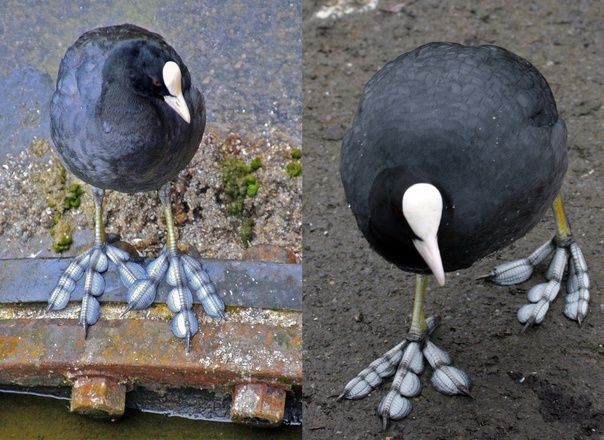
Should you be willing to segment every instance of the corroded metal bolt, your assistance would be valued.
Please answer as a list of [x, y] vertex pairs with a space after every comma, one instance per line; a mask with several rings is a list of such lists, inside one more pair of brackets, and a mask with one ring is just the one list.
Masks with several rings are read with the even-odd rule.
[[121, 417], [124, 413], [125, 409], [126, 391], [126, 385], [111, 377], [96, 375], [93, 376], [83, 375], [75, 378], [71, 396], [71, 411], [77, 413], [93, 417], [115, 419]]
[[232, 399], [231, 413], [230, 416], [232, 421], [243, 424], [261, 426], [279, 426], [283, 421], [285, 409], [286, 391], [283, 389], [263, 383], [254, 383], [250, 384], [236, 384]]
[[243, 251], [243, 259], [246, 260], [260, 262], [289, 263], [292, 264], [296, 263], [296, 258], [292, 251], [287, 248], [282, 246], [261, 244], [262, 245], [253, 245]]

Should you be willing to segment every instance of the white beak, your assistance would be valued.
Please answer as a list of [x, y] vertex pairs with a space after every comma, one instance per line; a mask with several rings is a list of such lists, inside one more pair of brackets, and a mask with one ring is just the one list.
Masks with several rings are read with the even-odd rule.
[[441, 195], [437, 188], [430, 184], [422, 183], [418, 183], [408, 188], [403, 196], [402, 205], [404, 215], [410, 227], [418, 238], [412, 242], [434, 275], [439, 285], [443, 286], [445, 282], [445, 275], [437, 239], [437, 235], [442, 213], [442, 208], [443, 204]]
[[424, 260], [432, 272], [440, 286], [444, 286], [445, 282], [445, 275], [436, 236], [421, 240], [413, 240], [413, 244]]
[[184, 97], [181, 86], [182, 76], [179, 66], [174, 61], [169, 61], [164, 65], [163, 72], [163, 76], [164, 82], [171, 95], [164, 97], [165, 102], [185, 121], [189, 124], [191, 119], [189, 110]]

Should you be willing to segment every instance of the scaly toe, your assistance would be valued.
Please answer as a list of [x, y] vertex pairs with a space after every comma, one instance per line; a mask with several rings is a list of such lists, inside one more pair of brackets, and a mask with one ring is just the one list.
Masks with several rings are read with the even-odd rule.
[[[355, 400], [364, 398], [381, 383], [383, 379], [391, 376], [396, 373], [396, 368], [402, 359], [405, 349], [410, 343], [406, 338], [379, 358], [375, 360], [366, 368], [358, 374], [345, 386], [344, 390], [338, 398], [338, 400], [345, 399]], [[420, 355], [420, 361], [423, 365], [423, 360]]]
[[100, 305], [98, 301], [94, 296], [90, 295], [84, 295], [81, 306], [81, 310], [80, 314], [79, 323], [84, 326], [85, 332], [85, 337], [87, 334], [88, 327], [94, 325], [98, 320], [100, 316]]
[[155, 299], [157, 292], [157, 288], [159, 284], [164, 277], [169, 267], [169, 263], [165, 249], [160, 255], [147, 266], [147, 270], [144, 278], [138, 279], [131, 284], [126, 295], [128, 305], [122, 315], [125, 315], [128, 311], [145, 309], [151, 305]]
[[117, 266], [123, 284], [128, 288], [136, 281], [146, 278], [147, 274], [144, 268], [140, 265], [129, 260], [130, 258], [130, 254], [122, 249], [110, 245], [106, 245], [107, 256]]
[[72, 293], [75, 289], [77, 282], [86, 271], [89, 264], [91, 254], [93, 249], [92, 248], [78, 256], [70, 263], [61, 276], [56, 286], [50, 294], [48, 302], [47, 310], [60, 310], [66, 307]]
[[405, 417], [411, 412], [413, 407], [411, 399], [421, 394], [422, 384], [419, 376], [425, 369], [425, 359], [429, 362], [434, 371], [432, 382], [437, 391], [447, 395], [461, 394], [470, 395], [471, 381], [469, 376], [462, 370], [451, 365], [452, 359], [449, 354], [435, 345], [428, 339], [438, 326], [439, 320], [435, 317], [430, 317], [425, 320], [425, 328], [420, 332], [410, 332], [405, 339], [372, 363], [348, 383], [338, 399], [360, 399], [366, 396], [380, 384], [384, 378], [395, 374], [389, 391], [380, 402], [378, 409], [378, 414], [382, 420], [384, 430], [390, 420], [399, 420]]
[[195, 259], [186, 254], [181, 254], [181, 262], [189, 283], [189, 287], [193, 290], [201, 303], [206, 313], [213, 318], [224, 317], [225, 306], [223, 301], [217, 293], [215, 288], [208, 275], [199, 262]]
[[569, 256], [569, 251], [564, 247], [557, 247], [546, 273], [547, 283], [537, 284], [530, 289], [527, 296], [530, 303], [522, 306], [517, 313], [517, 318], [520, 323], [525, 324], [522, 329], [521, 334], [525, 332], [534, 325], [542, 323], [546, 315], [550, 305], [558, 295], [561, 285], [562, 278], [566, 267]]
[[383, 430], [386, 430], [389, 420], [397, 421], [402, 419], [409, 415], [413, 408], [411, 401], [394, 390], [390, 390], [379, 403], [378, 410], [378, 415], [382, 418]]
[[198, 333], [199, 327], [197, 319], [194, 313], [189, 310], [184, 310], [175, 315], [171, 322], [172, 331], [175, 336], [182, 339], [186, 339], [186, 352], [190, 353], [190, 341], [193, 336]]
[[573, 241], [569, 246], [570, 256], [569, 266], [570, 268], [567, 283], [567, 291], [566, 302], [564, 312], [569, 319], [576, 320], [580, 325], [585, 318], [588, 312], [588, 308], [590, 297], [589, 286], [590, 288], [590, 280], [587, 271], [587, 266], [582, 252], [577, 243]]
[[443, 394], [448, 395], [464, 394], [470, 396], [471, 380], [468, 374], [464, 371], [456, 367], [445, 365], [435, 370], [431, 380], [433, 385], [436, 390]]
[[84, 328], [85, 338], [87, 337], [89, 327], [93, 325], [98, 321], [100, 314], [100, 305], [96, 297], [101, 296], [105, 289], [105, 281], [101, 274], [107, 270], [108, 266], [108, 258], [106, 250], [106, 245], [98, 245], [94, 244], [86, 272], [84, 288], [79, 321]]
[[123, 315], [130, 310], [147, 308], [152, 304], [156, 296], [158, 286], [164, 277], [167, 284], [172, 287], [167, 295], [167, 304], [170, 310], [177, 315], [173, 317], [171, 328], [177, 338], [186, 339], [187, 353], [190, 348], [190, 340], [199, 330], [199, 326], [196, 316], [192, 311], [193, 301], [193, 292], [195, 292], [207, 314], [212, 317], [224, 317], [225, 304], [217, 294], [216, 290], [209, 277], [198, 261], [176, 249], [168, 250], [164, 247], [160, 255], [148, 265], [146, 277], [142, 279], [135, 279], [132, 283], [127, 294], [128, 305]]
[[427, 341], [423, 351], [424, 355], [433, 369], [432, 384], [436, 390], [446, 395], [452, 395], [461, 394], [470, 395], [469, 391], [471, 387], [471, 381], [469, 375], [457, 367], [451, 366], [452, 360], [451, 356], [445, 351], [434, 344], [430, 341]]
[[526, 332], [529, 328], [536, 324], [542, 323], [549, 309], [550, 302], [546, 299], [544, 299], [536, 303], [525, 304], [518, 310], [517, 314], [517, 318], [520, 323], [525, 325], [522, 330], [522, 333]]
[[64, 308], [67, 304], [78, 281], [85, 272], [84, 288], [79, 319], [79, 323], [84, 327], [85, 335], [87, 334], [89, 326], [93, 325], [98, 321], [100, 314], [100, 305], [96, 297], [102, 295], [105, 289], [105, 281], [102, 275], [108, 268], [108, 258], [106, 245], [102, 244], [94, 244], [89, 250], [78, 256], [71, 262], [59, 280], [56, 286], [50, 294], [48, 308], [50, 310], [58, 310]]
[[552, 238], [537, 249], [527, 258], [515, 260], [498, 266], [487, 275], [479, 277], [479, 279], [488, 279], [492, 282], [498, 285], [514, 285], [525, 281], [529, 279], [537, 265], [551, 254], [556, 249], [555, 240]]

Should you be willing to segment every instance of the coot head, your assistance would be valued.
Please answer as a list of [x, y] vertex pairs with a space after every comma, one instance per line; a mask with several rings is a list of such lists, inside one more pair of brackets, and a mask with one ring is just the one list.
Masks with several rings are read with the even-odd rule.
[[[103, 86], [105, 93], [108, 88], [115, 87], [125, 93], [134, 93], [150, 100], [165, 101], [185, 122], [190, 123], [190, 113], [182, 92], [190, 87], [190, 78], [187, 74], [184, 78], [186, 82], [183, 87], [183, 77], [181, 69], [176, 60], [168, 53], [164, 51], [156, 44], [143, 40], [125, 41], [116, 47], [107, 59], [103, 69]], [[153, 104], [159, 106], [157, 101]]]

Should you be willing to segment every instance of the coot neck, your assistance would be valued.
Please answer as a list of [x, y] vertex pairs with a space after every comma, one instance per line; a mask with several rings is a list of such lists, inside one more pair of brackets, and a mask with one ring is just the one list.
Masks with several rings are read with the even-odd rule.
[[103, 123], [115, 128], [121, 128], [121, 131], [128, 127], [132, 127], [133, 131], [140, 132], [140, 123], [144, 121], [144, 125], [148, 125], [155, 126], [159, 121], [158, 110], [150, 98], [141, 96], [126, 89], [122, 84], [115, 82], [103, 84], [103, 88], [99, 102], [98, 112], [99, 120]]

